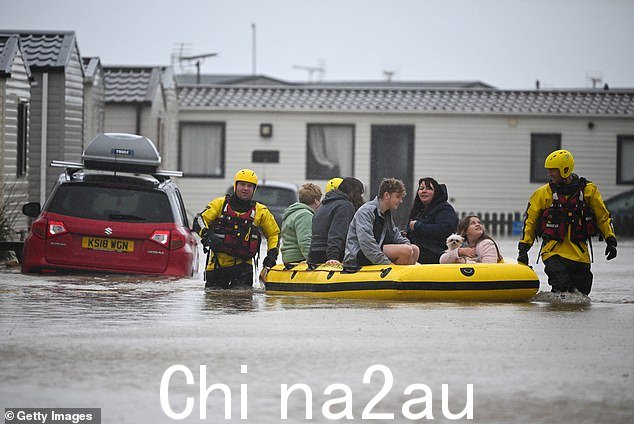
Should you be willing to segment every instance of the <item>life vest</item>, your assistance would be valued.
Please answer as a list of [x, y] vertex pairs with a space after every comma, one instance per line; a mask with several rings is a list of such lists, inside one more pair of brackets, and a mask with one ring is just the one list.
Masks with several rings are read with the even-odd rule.
[[256, 256], [259, 251], [261, 237], [258, 229], [253, 224], [256, 213], [256, 203], [252, 201], [250, 209], [245, 212], [241, 213], [234, 211], [230, 204], [230, 197], [228, 194], [225, 198], [220, 216], [212, 223], [212, 230], [214, 234], [221, 241], [214, 250], [225, 253], [231, 256], [243, 259], [250, 259]]
[[568, 227], [570, 230], [570, 240], [573, 242], [583, 242], [598, 234], [597, 229], [597, 225], [594, 213], [590, 207], [586, 203], [584, 197], [584, 190], [587, 182], [585, 178], [579, 178], [579, 187], [577, 191], [567, 196], [560, 196], [552, 185], [553, 199], [551, 205], [541, 213], [540, 222], [540, 235], [546, 240], [555, 240], [559, 242], [563, 241], [566, 235]]

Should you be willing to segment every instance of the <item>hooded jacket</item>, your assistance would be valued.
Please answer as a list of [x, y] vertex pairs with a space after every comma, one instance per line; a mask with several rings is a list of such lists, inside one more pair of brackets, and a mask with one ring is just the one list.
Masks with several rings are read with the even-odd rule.
[[315, 213], [312, 224], [312, 237], [309, 256], [309, 262], [314, 263], [321, 263], [326, 262], [322, 259], [342, 261], [344, 256], [346, 237], [349, 225], [355, 213], [355, 207], [346, 194], [339, 190], [332, 190], [326, 194], [320, 206]]
[[[408, 224], [407, 237], [420, 248], [419, 262], [424, 263], [438, 263], [438, 259], [446, 248], [446, 239], [451, 233], [455, 232], [458, 224], [458, 217], [453, 207], [447, 202], [448, 198], [447, 190], [445, 184], [439, 184], [438, 188], [432, 201], [428, 206], [417, 209], [409, 219], [417, 221], [416, 222], [412, 231]], [[421, 201], [415, 202], [415, 205], [422, 205]]]
[[[386, 244], [410, 244], [409, 240], [402, 236], [399, 229], [394, 223], [390, 209], [381, 214], [379, 200], [376, 196], [374, 199], [366, 203], [356, 212], [348, 230], [344, 263], [345, 268], [358, 268], [357, 258], [360, 251], [372, 264], [392, 264], [390, 260], [383, 252], [381, 247]], [[379, 216], [382, 220], [382, 225], [377, 225]]]
[[314, 214], [314, 210], [309, 206], [300, 202], [296, 202], [291, 205], [284, 211], [283, 218], [281, 236], [281, 251], [283, 263], [301, 262], [307, 260], [310, 249], [312, 234], [312, 222]]

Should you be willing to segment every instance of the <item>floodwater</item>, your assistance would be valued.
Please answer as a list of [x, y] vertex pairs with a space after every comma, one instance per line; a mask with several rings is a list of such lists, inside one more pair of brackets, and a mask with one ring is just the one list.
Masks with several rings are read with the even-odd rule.
[[[473, 420], [463, 416], [457, 422], [498, 423], [634, 423], [634, 241], [620, 241], [618, 258], [608, 263], [602, 255], [604, 243], [595, 243], [594, 286], [589, 300], [556, 301], [544, 293], [536, 301], [518, 304], [393, 302], [312, 299], [267, 295], [262, 293], [203, 291], [201, 278], [169, 280], [123, 276], [21, 276], [16, 269], [0, 271], [0, 408], [86, 407], [101, 408], [102, 423], [179, 423], [165, 412], [182, 415], [186, 422], [226, 422], [277, 423], [286, 410], [289, 423], [330, 422], [333, 415], [347, 413], [342, 421], [367, 422], [449, 422], [449, 416], [467, 409], [471, 389]], [[305, 397], [297, 390], [288, 395], [287, 407], [283, 407], [281, 385], [305, 384], [301, 387], [312, 392], [312, 419], [307, 419]], [[231, 394], [231, 419], [225, 420], [224, 396], [212, 385], [224, 385]], [[516, 240], [499, 240], [505, 256], [515, 256]], [[542, 282], [541, 291], [548, 291], [542, 264], [534, 265]], [[403, 411], [428, 415], [406, 418]], [[201, 419], [201, 401], [204, 409], [205, 419]], [[537, 252], [531, 251], [532, 264]], [[449, 404], [445, 414], [443, 400]]]

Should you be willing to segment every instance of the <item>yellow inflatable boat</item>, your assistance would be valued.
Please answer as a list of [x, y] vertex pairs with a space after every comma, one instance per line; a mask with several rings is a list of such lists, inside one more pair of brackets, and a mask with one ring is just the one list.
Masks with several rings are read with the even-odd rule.
[[362, 267], [358, 272], [346, 272], [340, 267], [324, 265], [310, 270], [305, 262], [288, 269], [281, 263], [271, 268], [266, 276], [266, 292], [272, 294], [296, 295], [322, 297], [355, 298], [397, 300], [466, 301], [528, 301], [537, 293], [540, 283], [536, 274], [530, 267], [510, 261], [506, 263], [492, 264], [440, 264], [403, 266], [405, 265], [375, 265]]

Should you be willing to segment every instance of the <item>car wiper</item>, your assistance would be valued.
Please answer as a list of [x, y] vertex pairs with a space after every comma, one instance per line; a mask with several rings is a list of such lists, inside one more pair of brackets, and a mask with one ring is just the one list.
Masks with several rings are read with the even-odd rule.
[[109, 214], [108, 217], [109, 219], [118, 220], [142, 221], [145, 221], [146, 219], [142, 217], [136, 215], [124, 214]]

